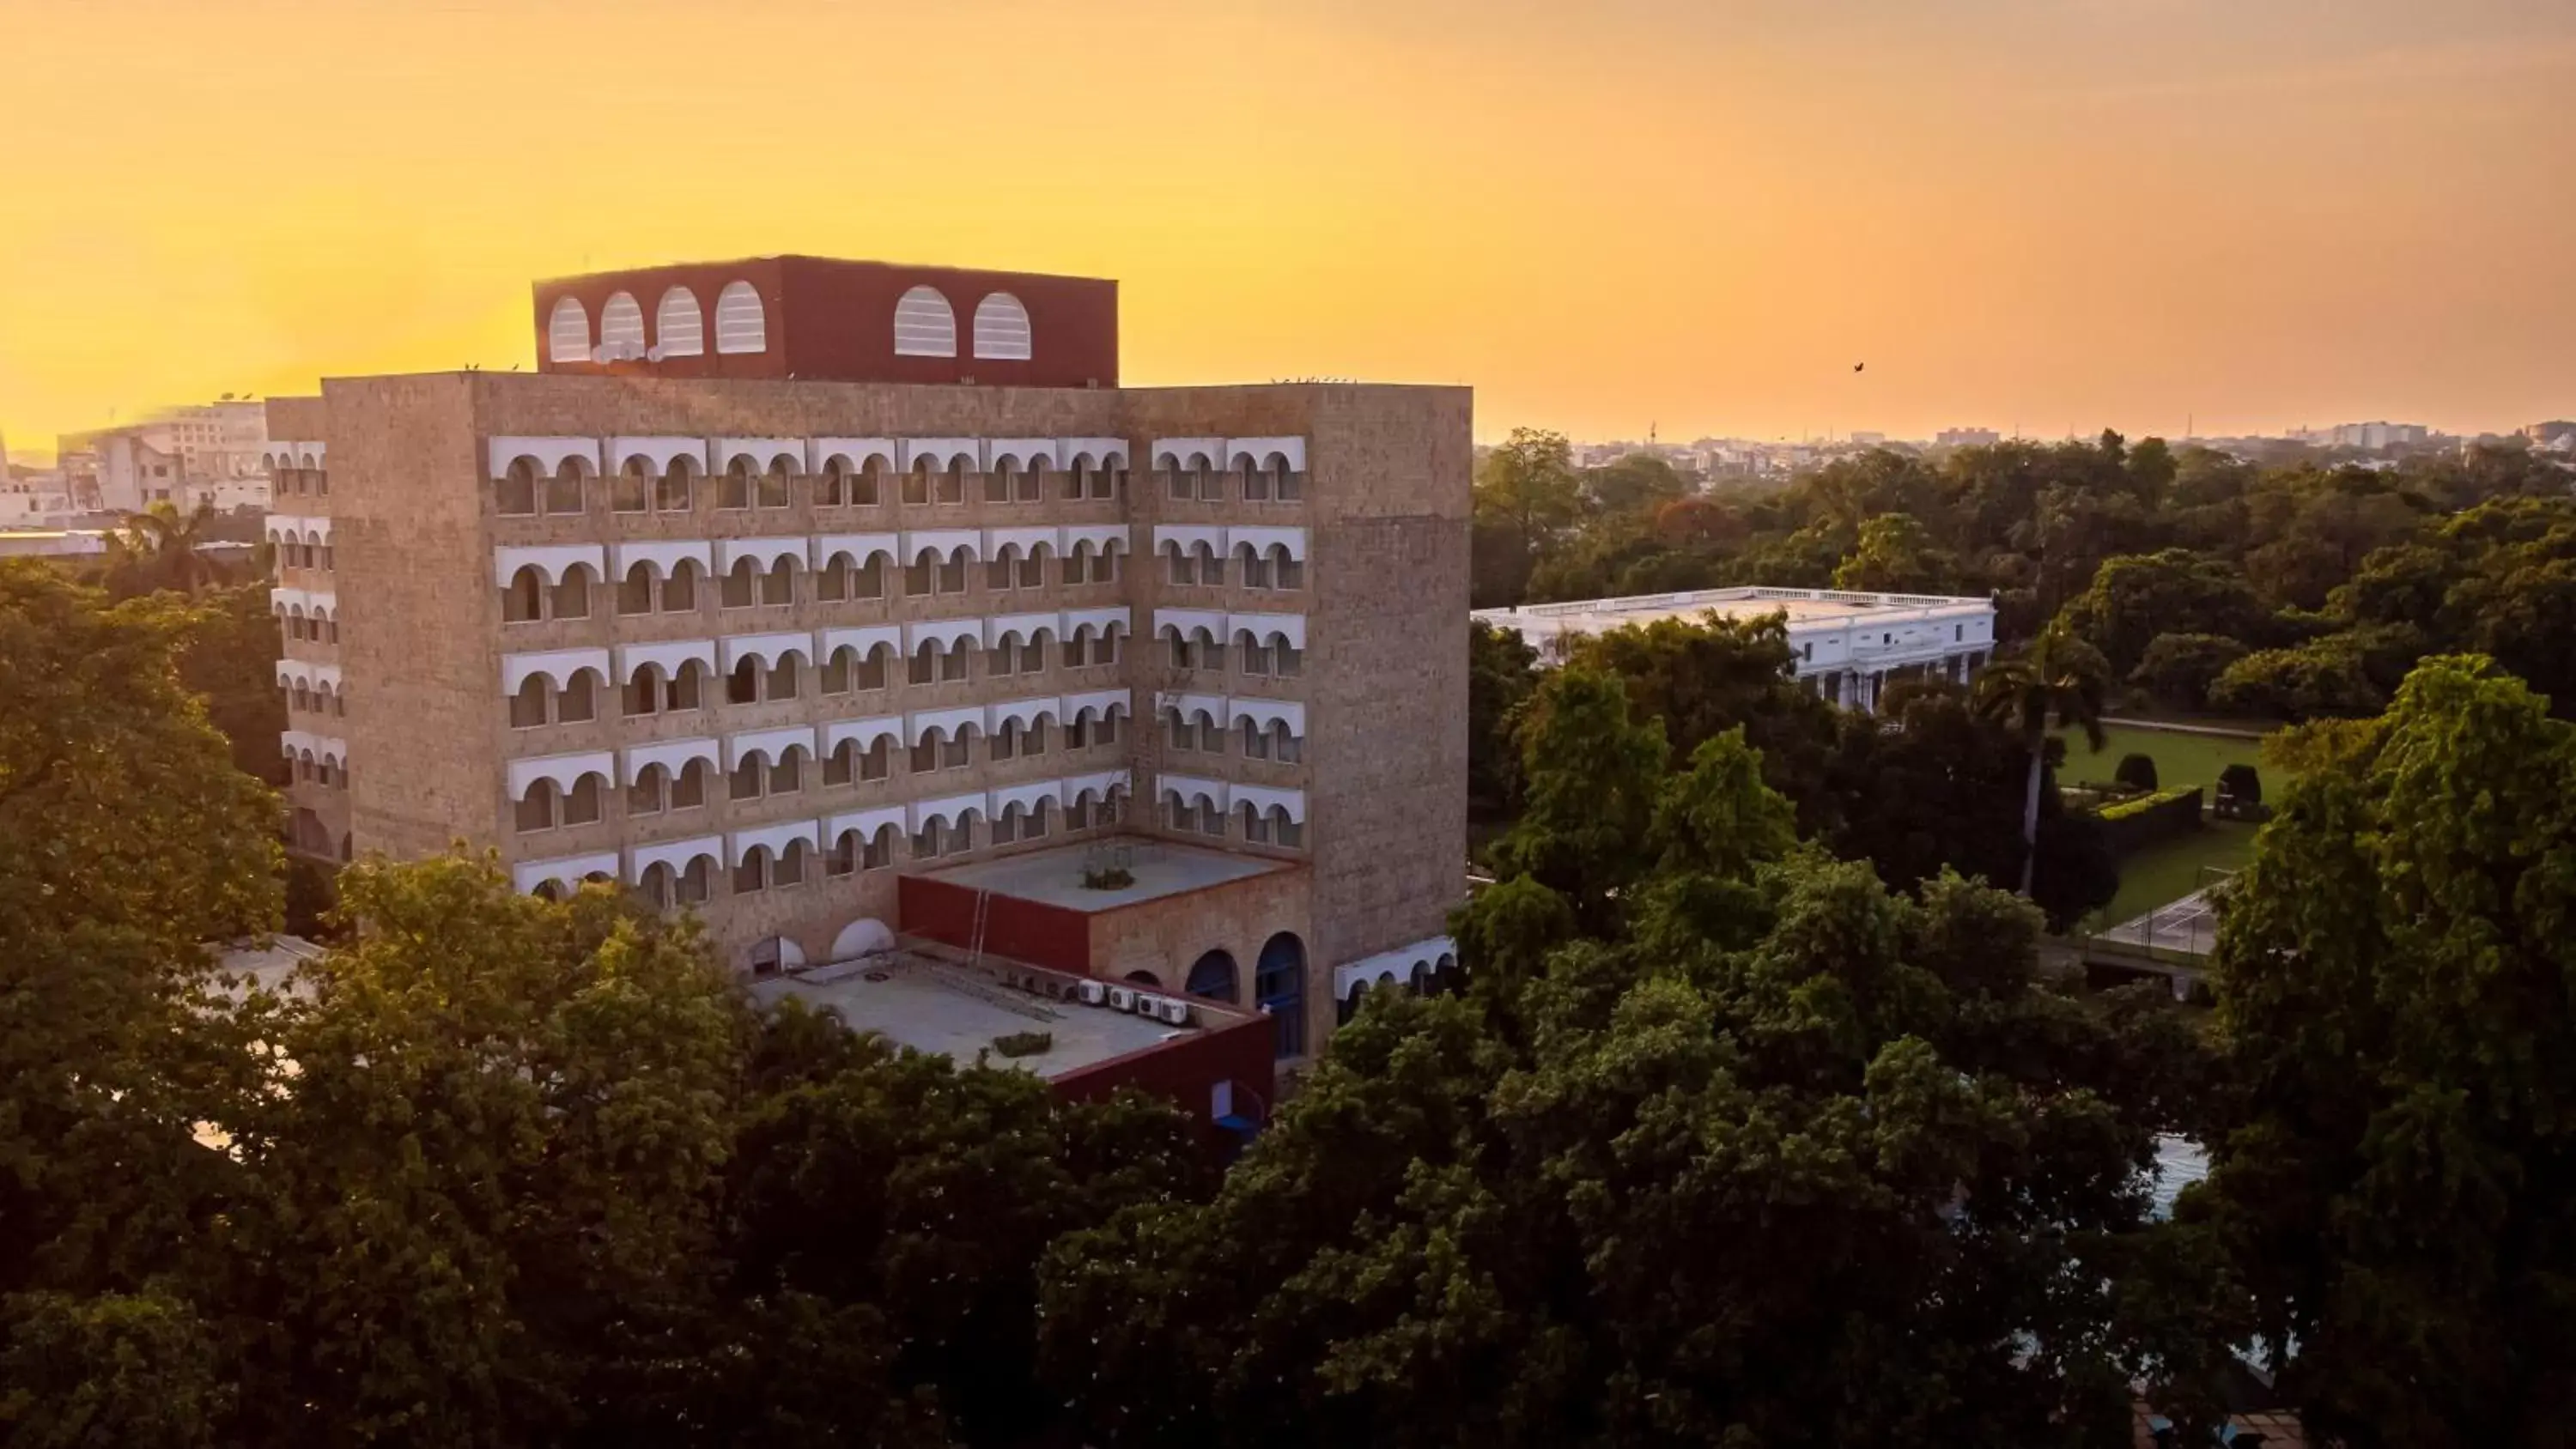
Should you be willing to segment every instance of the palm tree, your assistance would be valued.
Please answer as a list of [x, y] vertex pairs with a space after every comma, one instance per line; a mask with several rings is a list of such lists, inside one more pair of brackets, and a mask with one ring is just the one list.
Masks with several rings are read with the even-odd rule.
[[221, 570], [200, 550], [217, 516], [210, 501], [202, 502], [192, 514], [182, 515], [170, 501], [155, 501], [144, 510], [128, 515], [122, 533], [109, 535], [107, 569], [115, 592], [123, 594], [165, 589], [192, 594], [218, 581]]
[[2058, 729], [2080, 729], [2095, 752], [2104, 746], [2101, 718], [2109, 670], [2103, 655], [2059, 620], [2051, 622], [2020, 655], [1993, 663], [1976, 681], [1976, 702], [1980, 715], [2004, 722], [2019, 732], [2029, 760], [2024, 809], [2025, 856], [2020, 891], [2027, 898], [2031, 894], [2036, 864], [2036, 840], [2046, 738], [2052, 717]]

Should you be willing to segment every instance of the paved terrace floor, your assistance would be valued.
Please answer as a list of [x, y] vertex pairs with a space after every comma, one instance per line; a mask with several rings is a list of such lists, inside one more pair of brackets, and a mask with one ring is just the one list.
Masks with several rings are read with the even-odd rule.
[[[1139, 838], [1115, 838], [1100, 843], [1076, 844], [931, 872], [926, 879], [1023, 900], [1085, 912], [1109, 910], [1290, 868], [1283, 862]], [[1112, 891], [1084, 887], [1082, 874], [1089, 863], [1116, 859], [1135, 877], [1132, 884]]]
[[1032, 1031], [1049, 1032], [1053, 1044], [1045, 1053], [1014, 1058], [991, 1052], [987, 1065], [1027, 1071], [1047, 1080], [1197, 1032], [1102, 1006], [1051, 1000], [1001, 984], [973, 968], [939, 962], [916, 952], [902, 951], [754, 982], [750, 991], [765, 1004], [790, 995], [837, 1014], [853, 1030], [877, 1032], [894, 1043], [969, 1064], [999, 1036]]

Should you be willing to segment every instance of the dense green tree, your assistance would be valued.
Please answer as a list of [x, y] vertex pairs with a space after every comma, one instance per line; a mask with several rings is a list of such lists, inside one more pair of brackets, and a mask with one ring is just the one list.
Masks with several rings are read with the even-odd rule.
[[1761, 800], [1753, 763], [1729, 734], [1667, 785], [1666, 828], [1701, 837], [1635, 884], [1629, 918], [1609, 933], [1573, 936], [1575, 912], [1526, 875], [1483, 893], [1455, 923], [1475, 986], [1468, 997], [1371, 1001], [1210, 1203], [1144, 1207], [1058, 1243], [1046, 1268], [1041, 1355], [1080, 1413], [1086, 1440], [1106, 1446], [2087, 1443], [2126, 1433], [2129, 1377], [2150, 1363], [2103, 1283], [2142, 1235], [2137, 1171], [2190, 1083], [2188, 1035], [2039, 987], [2035, 914], [1998, 893], [1944, 878], [1915, 900], [1890, 894], [1868, 867], [1779, 852], [1786, 803]]
[[2376, 712], [2385, 698], [2371, 681], [2364, 655], [2350, 636], [2335, 636], [2291, 649], [2264, 650], [2248, 654], [2226, 667], [2212, 682], [2207, 697], [2213, 707], [2227, 713], [2286, 720], [2325, 716], [2354, 717]]
[[766, 1301], [796, 1294], [836, 1314], [865, 1310], [890, 1348], [887, 1369], [895, 1382], [928, 1387], [963, 1440], [979, 1444], [1022, 1444], [1049, 1421], [1057, 1401], [1034, 1384], [1035, 1263], [1054, 1237], [1141, 1203], [1200, 1196], [1210, 1171], [1188, 1122], [1168, 1104], [1122, 1095], [1100, 1105], [1064, 1109], [1034, 1075], [1005, 1071], [960, 1071], [950, 1063], [859, 1037], [791, 1010], [771, 1020], [760, 1054], [760, 1084], [739, 1138], [727, 1210], [735, 1287]]
[[2294, 746], [2298, 770], [2229, 902], [2213, 963], [2221, 1024], [2238, 1079], [2207, 1187], [2185, 1209], [2223, 1232], [2269, 1344], [2292, 1347], [2280, 1382], [2301, 1404], [2310, 1432], [2361, 1448], [2567, 1443], [2576, 1411], [2576, 1115], [2576, 959], [2567, 925], [2576, 907], [2576, 728], [2548, 717], [2544, 702], [2479, 659], [2438, 658], [2419, 668], [2381, 719], [2316, 726]]
[[[1893, 889], [1912, 889], [1947, 872], [2008, 888], [2021, 881], [2029, 854], [2022, 812], [2030, 762], [2026, 743], [2015, 725], [1982, 713], [1955, 687], [1933, 684], [1892, 688], [1877, 714], [1841, 713], [1830, 780], [1835, 826], [1818, 837], [1840, 855], [1869, 860]], [[2116, 894], [2118, 875], [2096, 821], [2064, 811], [2054, 782], [2066, 747], [2050, 737], [2040, 745], [2043, 780], [2037, 829], [2038, 859], [2030, 874], [2030, 894], [2053, 929], [2063, 930]]]
[[704, 1310], [715, 1241], [714, 1192], [728, 1157], [749, 1013], [687, 923], [668, 924], [600, 888], [558, 904], [518, 893], [495, 864], [457, 855], [403, 867], [361, 862], [340, 877], [350, 939], [308, 968], [297, 996], [254, 1001], [259, 1037], [295, 1069], [282, 1090], [248, 1091], [220, 1118], [244, 1170], [243, 1198], [212, 1245], [223, 1258], [221, 1301], [245, 1321], [243, 1438], [281, 1441], [318, 1422], [419, 1442], [500, 1443], [559, 1437], [622, 1399], [637, 1330]]
[[1517, 428], [1507, 442], [1490, 451], [1478, 466], [1472, 492], [1472, 516], [1481, 544], [1475, 564], [1474, 601], [1481, 607], [1520, 601], [1534, 570], [1560, 534], [1578, 519], [1582, 503], [1579, 480], [1571, 462], [1570, 445], [1561, 434]]
[[2023, 864], [2021, 891], [2030, 896], [2038, 853], [2047, 738], [2052, 721], [2058, 730], [2079, 730], [2096, 752], [2103, 746], [2101, 720], [2108, 674], [2100, 653], [2060, 622], [2051, 625], [2020, 655], [1995, 661], [1977, 680], [1976, 695], [1981, 714], [2008, 724], [2022, 739], [2026, 763], [2022, 835], [2030, 850]]
[[1525, 788], [1525, 812], [1488, 852], [1497, 869], [1506, 875], [1529, 875], [1565, 897], [1582, 920], [1597, 927], [1614, 917], [1623, 891], [1644, 875], [1657, 850], [1651, 831], [1670, 753], [1662, 720], [1633, 718], [1628, 693], [1618, 678], [1579, 663], [1554, 671], [1532, 696], [1520, 734]]
[[2149, 642], [2127, 681], [2170, 709], [2195, 713], [2208, 707], [2210, 690], [2220, 675], [2250, 651], [2240, 640], [2217, 634], [2163, 633]]
[[1838, 807], [1824, 785], [1838, 711], [1798, 683], [1784, 616], [1731, 618], [1711, 613], [1697, 620], [1662, 619], [1579, 640], [1571, 655], [1576, 664], [1619, 678], [1639, 719], [1660, 719], [1674, 759], [1687, 760], [1707, 740], [1738, 728], [1762, 758], [1768, 783], [1793, 801], [1807, 830], [1828, 828], [1839, 820]]
[[1589, 510], [1601, 514], [1651, 515], [1689, 495], [1690, 483], [1662, 459], [1646, 454], [1632, 454], [1603, 467], [1586, 470], [1582, 476], [1582, 493]]
[[126, 606], [137, 613], [157, 616], [178, 642], [176, 661], [181, 682], [205, 700], [209, 720], [229, 741], [235, 767], [274, 786], [283, 786], [289, 777], [278, 748], [278, 737], [287, 726], [287, 715], [274, 668], [282, 653], [280, 632], [269, 608], [266, 585], [248, 584], [209, 590], [190, 597], [166, 592], [142, 595]]
[[1471, 819], [1481, 823], [1505, 820], [1517, 810], [1521, 789], [1519, 751], [1515, 738], [1520, 708], [1537, 686], [1536, 652], [1516, 630], [1494, 628], [1479, 619], [1469, 624], [1468, 755], [1468, 800]]
[[1922, 522], [1909, 514], [1882, 514], [1861, 524], [1856, 546], [1834, 571], [1833, 588], [1888, 593], [1932, 594], [1949, 592], [1961, 587], [1956, 561], [1932, 542]]
[[188, 1135], [215, 1066], [197, 1056], [185, 1031], [211, 967], [207, 945], [272, 927], [278, 908], [275, 796], [229, 764], [225, 743], [176, 674], [181, 638], [165, 614], [131, 605], [108, 609], [101, 595], [36, 562], [0, 561], [0, 786], [0, 1083], [0, 1293], [103, 1282], [135, 1290], [159, 1267], [152, 1245], [201, 1186], [208, 1158]]
[[2205, 635], [2234, 640], [2248, 649], [2262, 644], [2270, 633], [2269, 612], [2236, 570], [2223, 563], [2179, 548], [2108, 559], [2094, 576], [2090, 588], [2069, 602], [2063, 615], [2072, 631], [2100, 651], [2113, 675], [2125, 678], [2140, 668], [2153, 641], [2164, 635]]

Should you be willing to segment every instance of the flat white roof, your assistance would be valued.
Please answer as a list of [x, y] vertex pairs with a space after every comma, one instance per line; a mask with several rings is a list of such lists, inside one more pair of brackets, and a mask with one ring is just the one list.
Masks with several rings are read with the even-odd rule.
[[[944, 961], [918, 951], [904, 950], [753, 982], [749, 989], [764, 1005], [792, 995], [838, 1015], [851, 1029], [876, 1033], [899, 1045], [971, 1065], [982, 1051], [989, 1066], [1021, 1070], [1048, 1080], [1200, 1032], [1208, 1004], [1191, 1000], [1193, 1025], [1174, 1027], [1154, 1018], [1052, 998], [1003, 984], [999, 971]], [[991, 1049], [997, 1036], [1043, 1031], [1052, 1038], [1048, 1051], [1009, 1058]], [[1229, 1013], [1222, 1025], [1241, 1019]]]
[[1472, 617], [1496, 627], [1515, 629], [1534, 640], [1570, 633], [1596, 634], [1628, 625], [1670, 618], [1696, 618], [1711, 611], [1726, 618], [1751, 618], [1783, 613], [1793, 633], [1805, 627], [1833, 627], [1994, 612], [1991, 599], [1744, 586], [1730, 588], [1530, 605], [1472, 611]]
[[[1290, 868], [1286, 862], [1189, 846], [1160, 840], [1122, 836], [1096, 842], [1077, 843], [927, 873], [926, 879], [1088, 913], [1108, 910]], [[1132, 884], [1113, 890], [1090, 889], [1083, 884], [1084, 869], [1094, 861], [1122, 864], [1134, 877]]]

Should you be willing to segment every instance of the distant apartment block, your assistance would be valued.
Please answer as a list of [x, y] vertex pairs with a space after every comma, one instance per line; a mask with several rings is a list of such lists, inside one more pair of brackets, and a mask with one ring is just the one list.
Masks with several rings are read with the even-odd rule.
[[264, 459], [268, 419], [265, 404], [249, 400], [226, 400], [210, 404], [169, 409], [143, 422], [61, 437], [57, 451], [66, 460], [79, 459], [75, 502], [86, 509], [135, 513], [155, 502], [168, 502], [187, 512], [204, 503], [220, 510], [267, 506], [269, 487]]
[[1992, 429], [1972, 427], [1944, 429], [1935, 435], [1934, 442], [1936, 446], [1946, 448], [1979, 447], [1992, 447], [2001, 441], [2000, 434]]
[[1668, 594], [1598, 599], [1475, 611], [1471, 617], [1496, 628], [1516, 630], [1549, 662], [1562, 662], [1577, 638], [1664, 619], [1697, 620], [1711, 613], [1735, 620], [1783, 614], [1796, 677], [1823, 698], [1850, 708], [1874, 712], [1887, 688], [1908, 679], [1936, 679], [1965, 685], [1989, 662], [1995, 646], [1993, 603], [1982, 599], [1759, 587], [1737, 587]]
[[[1263, 1061], [1310, 1056], [1366, 989], [1436, 989], [1455, 960], [1443, 925], [1463, 882], [1470, 395], [1462, 388], [1338, 385], [1120, 387], [1113, 282], [780, 258], [580, 277], [536, 286], [539, 370], [325, 380], [319, 396], [269, 403], [281, 628], [296, 849], [328, 858], [488, 844], [531, 892], [605, 879], [702, 918], [727, 961], [845, 1006], [967, 973], [1030, 1013], [1140, 1009], [1179, 1034], [1265, 1017]], [[1090, 1080], [1140, 1038], [1091, 1030], [1061, 1068]], [[891, 1006], [894, 1035], [949, 1030]]]

